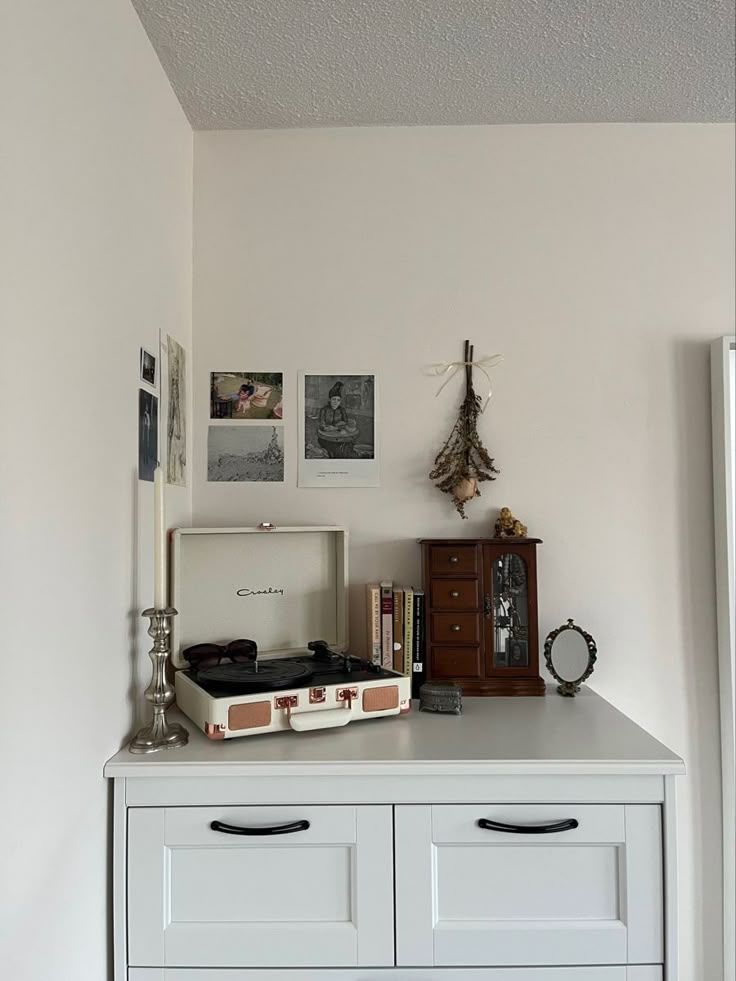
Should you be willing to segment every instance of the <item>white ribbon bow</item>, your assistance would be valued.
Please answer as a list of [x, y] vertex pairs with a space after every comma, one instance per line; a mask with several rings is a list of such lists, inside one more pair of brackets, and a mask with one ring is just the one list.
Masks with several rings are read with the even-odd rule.
[[484, 411], [492, 395], [491, 379], [487, 369], [495, 366], [503, 360], [503, 356], [496, 354], [473, 361], [458, 361], [435, 364], [430, 367], [433, 375], [437, 376], [448, 375], [436, 393], [436, 397], [438, 396], [459, 370], [467, 367], [476, 368], [485, 376], [488, 382], [488, 392], [482, 401], [481, 412]]

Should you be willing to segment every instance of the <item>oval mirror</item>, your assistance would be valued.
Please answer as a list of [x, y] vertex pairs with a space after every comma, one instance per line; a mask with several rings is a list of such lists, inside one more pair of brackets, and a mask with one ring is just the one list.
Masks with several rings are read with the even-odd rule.
[[569, 618], [566, 624], [551, 632], [547, 637], [544, 648], [544, 655], [549, 671], [559, 683], [557, 690], [562, 696], [573, 697], [580, 689], [582, 682], [588, 678], [593, 670], [597, 655], [596, 643], [591, 636]]

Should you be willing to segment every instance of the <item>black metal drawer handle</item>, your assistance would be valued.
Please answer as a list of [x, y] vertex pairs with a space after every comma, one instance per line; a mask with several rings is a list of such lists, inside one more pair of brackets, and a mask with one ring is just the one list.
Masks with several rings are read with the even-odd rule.
[[211, 822], [210, 827], [212, 830], [226, 834], [248, 836], [267, 836], [287, 834], [308, 830], [310, 826], [310, 822], [306, 820], [301, 820], [287, 824], [275, 826], [253, 827], [243, 827], [235, 826], [216, 821]]
[[551, 824], [537, 825], [515, 825], [492, 821], [487, 819], [478, 819], [477, 826], [483, 829], [518, 834], [547, 834], [567, 831], [575, 829], [579, 826], [579, 822], [575, 819], [571, 819], [565, 820]]

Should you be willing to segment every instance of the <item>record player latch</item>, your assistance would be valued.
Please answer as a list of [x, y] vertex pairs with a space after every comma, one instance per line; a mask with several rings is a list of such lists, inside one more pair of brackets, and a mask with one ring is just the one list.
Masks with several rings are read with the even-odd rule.
[[336, 693], [336, 700], [339, 702], [347, 702], [349, 708], [352, 702], [352, 701], [358, 699], [358, 687], [351, 687], [347, 688], [338, 689]]

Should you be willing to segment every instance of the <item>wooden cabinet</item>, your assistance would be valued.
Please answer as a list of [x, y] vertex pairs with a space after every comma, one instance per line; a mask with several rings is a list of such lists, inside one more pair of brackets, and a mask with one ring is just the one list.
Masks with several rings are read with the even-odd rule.
[[424, 590], [427, 601], [427, 680], [455, 681], [467, 695], [544, 695], [545, 685], [539, 674], [539, 649], [537, 601], [536, 548], [540, 539], [431, 539], [422, 541]]
[[584, 691], [577, 699], [469, 699], [460, 717], [419, 713], [341, 730], [264, 736], [259, 739], [213, 743], [193, 728], [188, 746], [159, 756], [133, 757], [124, 749], [105, 768], [114, 779], [114, 981], [323, 981], [504, 981], [677, 981], [673, 779], [683, 768], [679, 759], [597, 696]]

